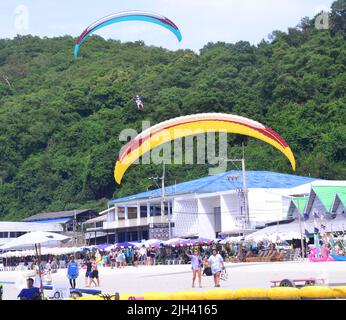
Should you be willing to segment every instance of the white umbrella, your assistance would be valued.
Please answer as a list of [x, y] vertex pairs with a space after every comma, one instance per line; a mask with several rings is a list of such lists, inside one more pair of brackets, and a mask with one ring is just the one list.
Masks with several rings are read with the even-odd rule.
[[111, 245], [107, 247], [103, 250], [107, 252], [108, 252], [112, 250], [113, 249], [115, 249], [115, 245]]
[[155, 239], [151, 239], [147, 240], [141, 243], [141, 245], [145, 245], [146, 247], [153, 246], [154, 246], [161, 243], [162, 241], [163, 240]]
[[234, 242], [239, 242], [245, 239], [244, 238], [243, 236], [237, 236], [235, 237], [228, 237], [224, 239], [219, 242], [220, 244], [224, 244]]
[[[36, 255], [38, 259], [38, 263], [40, 266], [41, 247], [42, 246], [46, 247], [59, 245], [62, 241], [67, 241], [70, 237], [50, 232], [39, 231], [27, 233], [17, 238], [10, 241], [1, 247], [0, 248], [1, 250], [19, 249], [23, 250], [26, 249], [30, 249], [34, 248]], [[43, 296], [43, 286], [42, 281], [41, 270], [39, 266], [38, 273], [40, 281], [40, 288]]]
[[40, 243], [41, 247], [56, 246], [60, 245], [61, 242], [66, 241], [71, 238], [60, 234], [50, 232], [39, 231], [27, 233], [21, 236], [10, 241], [4, 245], [0, 247], [1, 250], [9, 250], [16, 249], [18, 250], [31, 249], [33, 248]]
[[178, 243], [187, 239], [179, 238], [172, 238], [172, 239], [164, 241], [162, 241], [164, 245], [170, 245]]

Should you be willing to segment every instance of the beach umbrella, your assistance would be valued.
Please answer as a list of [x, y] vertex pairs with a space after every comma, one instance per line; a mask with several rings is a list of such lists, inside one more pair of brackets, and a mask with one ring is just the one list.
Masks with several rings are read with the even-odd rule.
[[71, 238], [60, 234], [50, 232], [39, 231], [27, 233], [23, 235], [8, 242], [0, 247], [1, 250], [15, 250], [13, 249], [22, 250], [35, 248], [35, 245], [39, 245], [42, 247], [46, 247], [59, 246], [61, 243], [70, 239]]
[[158, 246], [162, 241], [163, 240], [155, 239], [151, 239], [147, 240], [141, 243], [142, 246], [143, 244], [147, 247], [152, 246]]
[[96, 246], [96, 248], [99, 250], [103, 250], [101, 251], [106, 250], [104, 249], [108, 247], [112, 245], [110, 244], [104, 243], [106, 244], [101, 244]]
[[4, 245], [0, 247], [1, 250], [6, 250], [17, 249], [21, 250], [30, 249], [34, 248], [36, 257], [38, 260], [38, 264], [39, 266], [38, 271], [40, 282], [40, 289], [43, 296], [43, 288], [41, 270], [40, 266], [41, 260], [41, 247], [57, 246], [64, 242], [69, 241], [70, 237], [55, 233], [42, 231], [38, 231], [34, 232], [27, 233], [21, 236], [10, 241]]
[[178, 238], [174, 238], [164, 241], [161, 242], [165, 245], [172, 246], [174, 246], [179, 245], [181, 242], [185, 240], [186, 239]]
[[116, 243], [115, 246], [118, 247], [133, 247], [134, 245], [132, 243], [128, 242], [119, 242], [121, 243]]

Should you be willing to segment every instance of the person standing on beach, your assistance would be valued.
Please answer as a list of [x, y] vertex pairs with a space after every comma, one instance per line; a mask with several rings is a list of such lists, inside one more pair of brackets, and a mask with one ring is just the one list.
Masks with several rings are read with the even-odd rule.
[[[99, 287], [100, 285], [99, 276], [98, 265], [95, 260], [93, 260], [92, 265], [92, 274], [91, 278], [92, 278], [91, 282], [95, 284], [95, 286]], [[96, 283], [94, 279], [96, 279], [97, 282]]]
[[115, 267], [116, 263], [116, 254], [114, 249], [111, 249], [111, 251], [109, 255], [110, 257], [111, 265], [111, 269], [113, 269]]
[[76, 279], [78, 278], [79, 274], [79, 268], [77, 263], [75, 261], [73, 256], [70, 257], [70, 262], [68, 263], [67, 270], [67, 274], [71, 287], [71, 288], [75, 289], [76, 285]]
[[214, 277], [214, 281], [215, 287], [220, 287], [220, 282], [221, 272], [224, 268], [225, 269], [222, 256], [219, 254], [218, 254], [216, 249], [214, 249], [212, 250], [212, 254], [209, 258], [208, 261], [211, 267], [211, 270]]
[[91, 283], [92, 273], [92, 264], [89, 257], [87, 257], [86, 260], [85, 264], [86, 266], [85, 282], [85, 286], [88, 287], [90, 287]]
[[185, 253], [191, 260], [191, 267], [193, 275], [192, 278], [192, 285], [193, 289], [195, 287], [195, 283], [196, 275], [198, 275], [198, 278], [199, 288], [201, 288], [201, 271], [203, 266], [203, 262], [202, 258], [199, 254], [198, 250], [196, 249], [195, 248], [193, 255], [190, 255], [185, 252]]
[[139, 255], [138, 249], [135, 249], [133, 255], [133, 265], [134, 267], [138, 267]]

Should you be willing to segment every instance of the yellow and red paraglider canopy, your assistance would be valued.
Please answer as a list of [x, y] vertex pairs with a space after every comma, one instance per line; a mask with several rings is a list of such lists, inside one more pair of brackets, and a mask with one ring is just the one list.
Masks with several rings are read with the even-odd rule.
[[211, 132], [225, 132], [245, 135], [253, 137], [263, 141], [273, 146], [283, 153], [289, 160], [294, 171], [296, 166], [294, 155], [285, 140], [280, 135], [270, 128], [256, 121], [243, 117], [231, 114], [211, 113], [203, 113], [175, 118], [160, 123], [145, 130], [129, 142], [122, 150], [118, 158], [114, 171], [114, 176], [117, 183], [120, 184], [123, 176], [129, 166], [145, 153], [162, 144], [176, 139], [192, 135]]

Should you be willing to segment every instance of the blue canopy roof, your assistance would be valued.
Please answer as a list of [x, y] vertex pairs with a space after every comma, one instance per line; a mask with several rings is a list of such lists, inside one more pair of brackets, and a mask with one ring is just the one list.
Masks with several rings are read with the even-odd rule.
[[[165, 188], [165, 196], [192, 193], [209, 193], [223, 191], [233, 190], [242, 188], [242, 171], [237, 170], [233, 170], [220, 174], [192, 180], [171, 186]], [[311, 182], [317, 179], [312, 178], [274, 172], [266, 171], [246, 171], [246, 182], [247, 188], [291, 188]], [[142, 199], [151, 198], [156, 198], [161, 196], [161, 189], [157, 189], [145, 192], [144, 192], [129, 196], [108, 201], [108, 205]], [[235, 180], [228, 179], [228, 176], [233, 176], [238, 178]]]
[[71, 218], [59, 218], [55, 219], [51, 219], [39, 220], [31, 221], [31, 222], [48, 223], [62, 223], [62, 224], [66, 223], [71, 220], [73, 219]]

